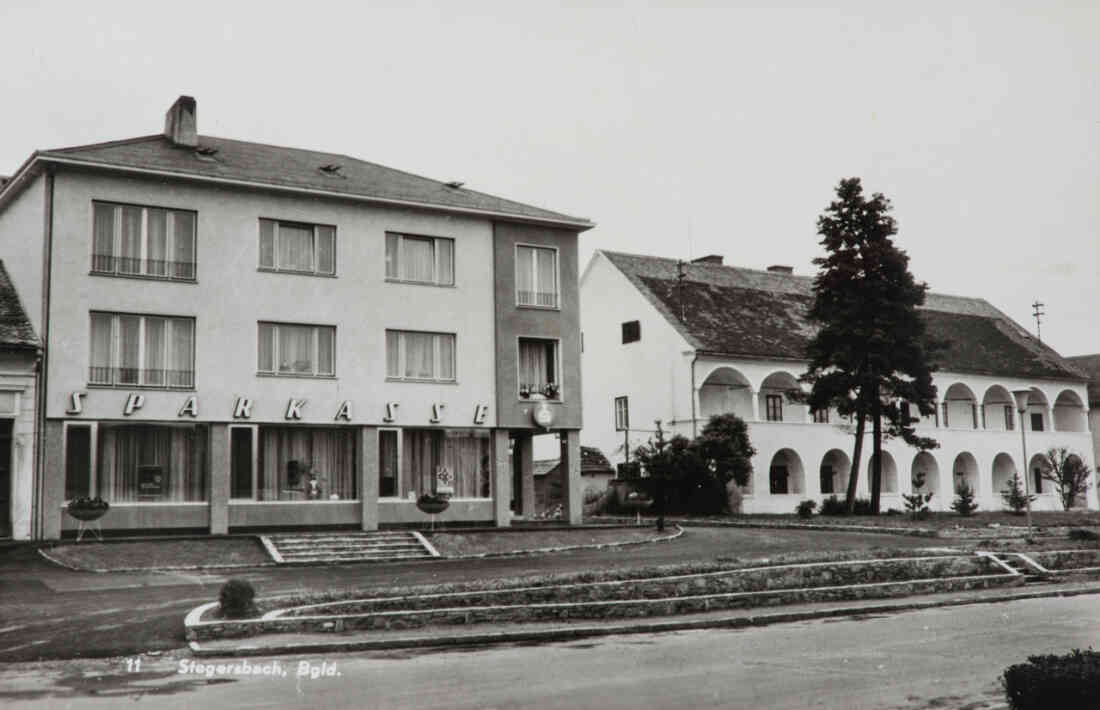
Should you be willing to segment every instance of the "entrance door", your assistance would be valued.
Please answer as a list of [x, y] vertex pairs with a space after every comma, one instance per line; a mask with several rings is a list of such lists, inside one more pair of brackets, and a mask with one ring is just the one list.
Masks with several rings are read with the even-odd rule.
[[521, 515], [523, 510], [522, 501], [522, 496], [523, 484], [522, 479], [521, 448], [522, 442], [517, 439], [513, 439], [511, 460], [513, 475], [510, 510], [516, 515]]
[[12, 481], [11, 470], [12, 438], [12, 431], [13, 421], [9, 419], [0, 420], [0, 536], [11, 536], [11, 485]]

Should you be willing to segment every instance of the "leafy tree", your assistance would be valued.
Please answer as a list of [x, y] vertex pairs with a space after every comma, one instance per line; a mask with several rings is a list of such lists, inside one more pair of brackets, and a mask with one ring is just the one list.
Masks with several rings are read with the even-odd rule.
[[1041, 477], [1046, 480], [1051, 481], [1057, 488], [1064, 510], [1069, 510], [1078, 496], [1083, 496], [1090, 486], [1089, 477], [1091, 471], [1080, 458], [1065, 447], [1051, 447], [1044, 455], [1049, 467], [1045, 470], [1041, 470]]
[[1014, 474], [1013, 478], [1005, 487], [1001, 492], [1001, 496], [1005, 504], [1015, 515], [1022, 515], [1029, 502], [1033, 502], [1037, 499], [1035, 495], [1027, 495], [1024, 490], [1019, 474]]
[[873, 433], [871, 496], [872, 512], [878, 514], [881, 491], [881, 446], [883, 438], [899, 436], [921, 451], [939, 446], [932, 438], [917, 436], [912, 425], [918, 421], [899, 401], [907, 402], [925, 416], [935, 413], [936, 388], [932, 383], [932, 358], [942, 345], [928, 338], [916, 308], [924, 303], [927, 284], [916, 282], [908, 269], [908, 256], [892, 242], [897, 229], [890, 202], [879, 192], [865, 199], [859, 178], [842, 179], [836, 190], [837, 198], [818, 219], [817, 231], [828, 254], [813, 261], [820, 268], [813, 285], [814, 299], [807, 317], [819, 329], [807, 346], [808, 369], [799, 379], [812, 387], [803, 398], [814, 412], [835, 408], [840, 415], [854, 418], [856, 430], [846, 501], [849, 513], [854, 507], [866, 421], [871, 421]]
[[747, 427], [744, 421], [732, 413], [712, 416], [694, 443], [707, 466], [723, 489], [730, 480], [734, 480], [739, 486], [745, 486], [752, 472], [751, 458], [756, 452], [749, 440]]

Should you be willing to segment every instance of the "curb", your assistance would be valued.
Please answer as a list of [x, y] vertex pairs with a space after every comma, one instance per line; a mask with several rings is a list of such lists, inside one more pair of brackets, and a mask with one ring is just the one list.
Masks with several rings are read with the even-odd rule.
[[710, 629], [731, 629], [819, 619], [917, 611], [927, 609], [1043, 598], [1080, 596], [1100, 593], [1100, 584], [1087, 587], [1071, 589], [1011, 593], [987, 597], [960, 597], [933, 601], [841, 607], [826, 609], [731, 617], [701, 620], [622, 624], [610, 626], [576, 626], [532, 631], [487, 633], [450, 636], [396, 638], [384, 640], [365, 640], [293, 644], [263, 647], [245, 644], [232, 649], [206, 649], [197, 641], [188, 642], [193, 655], [201, 657], [227, 657], [420, 648], [442, 648], [536, 641], [551, 642], [603, 636]]
[[586, 545], [575, 545], [500, 552], [478, 553], [464, 555], [446, 556], [439, 556], [440, 560], [456, 560], [479, 559], [498, 557], [515, 557], [527, 555], [554, 553], [568, 551], [596, 549], [601, 549], [652, 544], [672, 541], [683, 535], [685, 531], [681, 525], [675, 524], [676, 532], [665, 536], [642, 540], [634, 540]]
[[743, 521], [732, 521], [678, 520], [677, 524], [692, 527], [724, 527], [765, 528], [807, 530], [849, 532], [872, 533], [937, 538], [942, 537], [936, 529], [923, 528], [819, 524], [809, 523], [778, 523]]

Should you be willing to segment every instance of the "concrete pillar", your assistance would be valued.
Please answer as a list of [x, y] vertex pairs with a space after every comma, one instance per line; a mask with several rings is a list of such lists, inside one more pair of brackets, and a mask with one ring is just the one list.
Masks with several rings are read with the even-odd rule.
[[493, 506], [495, 523], [497, 527], [505, 527], [510, 526], [511, 518], [510, 504], [512, 480], [512, 473], [511, 458], [509, 454], [509, 434], [507, 430], [498, 430], [492, 431], [493, 491]]
[[535, 498], [533, 446], [533, 435], [524, 435], [516, 439], [516, 453], [519, 457], [522, 489], [521, 502], [521, 515], [529, 520], [534, 518], [536, 511]]
[[757, 422], [761, 421], [760, 416], [759, 391], [751, 390], [752, 416], [752, 421]]
[[362, 530], [367, 531], [377, 530], [379, 526], [378, 503], [379, 481], [379, 454], [378, 431], [376, 427], [362, 427], [359, 439], [358, 453], [359, 471], [359, 496], [361, 503], [361, 516]]
[[42, 530], [43, 539], [60, 539], [62, 523], [61, 505], [64, 501], [65, 490], [64, 433], [62, 421], [46, 421], [45, 426], [45, 470], [40, 473], [43, 477], [42, 498], [39, 502], [43, 525]]
[[580, 525], [583, 521], [583, 496], [581, 474], [581, 453], [579, 439], [579, 430], [567, 430], [560, 433], [560, 469], [562, 473], [563, 513], [570, 525]]
[[209, 532], [213, 535], [223, 535], [228, 533], [228, 503], [231, 493], [231, 459], [230, 433], [227, 424], [220, 423], [209, 425], [208, 472], [210, 477], [209, 498]]

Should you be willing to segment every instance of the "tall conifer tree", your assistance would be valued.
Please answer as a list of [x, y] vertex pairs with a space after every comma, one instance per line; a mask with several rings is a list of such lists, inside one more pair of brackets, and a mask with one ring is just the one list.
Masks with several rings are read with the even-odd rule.
[[908, 257], [891, 239], [897, 232], [896, 222], [889, 214], [892, 204], [879, 192], [865, 199], [859, 177], [841, 180], [836, 190], [837, 198], [818, 219], [817, 229], [828, 255], [814, 260], [819, 269], [813, 285], [814, 300], [807, 316], [819, 329], [807, 347], [808, 370], [799, 378], [813, 388], [806, 399], [812, 411], [835, 407], [840, 414], [855, 418], [856, 432], [846, 502], [849, 514], [853, 511], [866, 421], [870, 420], [873, 431], [871, 487], [873, 512], [878, 513], [881, 488], [881, 445], [883, 437], [900, 436], [911, 445], [923, 450], [939, 446], [933, 439], [917, 436], [912, 425], [919, 420], [910, 414], [914, 406], [922, 416], [934, 415], [936, 394], [930, 360], [942, 346], [928, 338], [917, 308], [924, 303], [927, 284], [916, 282], [908, 269]]

